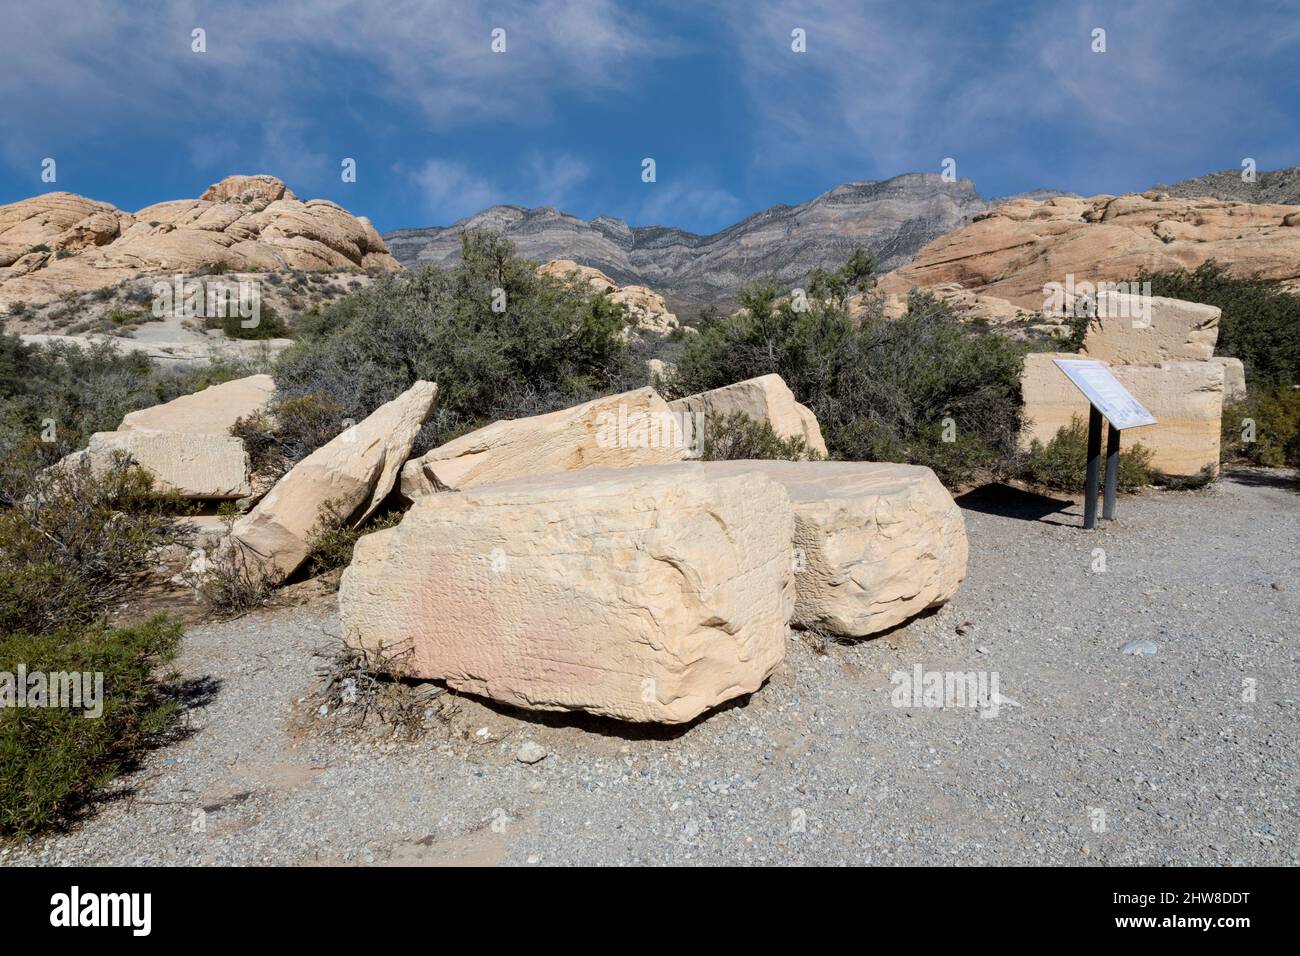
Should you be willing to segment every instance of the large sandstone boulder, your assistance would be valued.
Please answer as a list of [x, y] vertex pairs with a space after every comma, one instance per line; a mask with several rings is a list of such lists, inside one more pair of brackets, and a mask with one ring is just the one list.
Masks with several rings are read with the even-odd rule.
[[265, 407], [275, 389], [272, 377], [264, 374], [232, 380], [162, 404], [128, 413], [116, 431], [93, 434], [87, 448], [72, 455], [74, 461], [88, 455], [93, 468], [105, 467], [115, 452], [124, 452], [153, 477], [160, 488], [194, 499], [237, 499], [251, 494], [248, 457], [242, 441], [229, 433], [236, 421]]
[[1033, 312], [1044, 307], [1044, 285], [1074, 276], [1076, 282], [1128, 281], [1144, 270], [1193, 269], [1213, 258], [1237, 275], [1247, 277], [1255, 273], [1296, 284], [1300, 247], [1300, 207], [1225, 201], [1206, 198], [1175, 198], [1154, 192], [1137, 195], [1012, 200], [976, 217], [970, 224], [936, 239], [919, 250], [907, 264], [880, 278], [880, 292], [905, 298], [909, 290], [958, 283], [971, 292], [998, 297]]
[[593, 267], [581, 265], [570, 259], [550, 260], [538, 268], [539, 274], [553, 277], [574, 285], [584, 284], [593, 292], [604, 294], [612, 301], [623, 306], [629, 325], [636, 330], [667, 334], [678, 328], [680, 324], [675, 314], [670, 311], [663, 297], [648, 287], [637, 285], [620, 286], [602, 271]]
[[281, 580], [298, 568], [310, 552], [309, 538], [319, 519], [322, 506], [329, 502], [355, 526], [369, 516], [393, 488], [419, 430], [433, 411], [437, 390], [435, 383], [419, 381], [397, 398], [379, 407], [376, 411], [297, 463], [249, 513], [236, 520], [231, 531], [232, 542], [271, 580]]
[[86, 449], [72, 454], [64, 462], [88, 457], [94, 470], [98, 470], [107, 463], [115, 452], [125, 453], [154, 478], [156, 487], [163, 491], [172, 491], [188, 498], [204, 500], [238, 499], [251, 494], [248, 457], [242, 441], [232, 436], [206, 432], [192, 433], [142, 428], [93, 434]]
[[1154, 365], [1167, 361], [1205, 361], [1211, 357], [1217, 341], [1221, 311], [1218, 307], [1157, 296], [1144, 300], [1139, 296], [1106, 291], [1096, 295], [1096, 316], [1089, 321], [1081, 351], [1089, 357], [1115, 364]]
[[274, 393], [274, 382], [269, 374], [258, 374], [215, 385], [169, 402], [128, 413], [122, 420], [119, 431], [150, 429], [188, 433], [229, 435], [231, 427], [240, 419], [264, 409]]
[[792, 624], [847, 636], [863, 636], [883, 631], [949, 599], [965, 577], [968, 547], [961, 510], [930, 468], [892, 463], [831, 462], [734, 461], [706, 463], [710, 476], [757, 472], [781, 484], [789, 495], [795, 516], [794, 553], [796, 604]]
[[232, 176], [208, 188], [200, 198], [161, 202], [131, 213], [68, 193], [51, 193], [0, 207], [0, 312], [17, 300], [31, 304], [46, 302], [65, 293], [96, 290], [145, 273], [190, 273], [219, 263], [234, 271], [401, 269], [371, 224], [327, 200], [300, 201], [279, 178], [260, 176]]
[[760, 686], [782, 659], [794, 594], [790, 550], [795, 521], [784, 488], [757, 472], [713, 475], [694, 462], [636, 468], [587, 470], [470, 488], [459, 493], [423, 497], [395, 528], [364, 536], [340, 584], [339, 603], [344, 639], [352, 646], [400, 659], [400, 669], [412, 676], [445, 680], [454, 688], [528, 709], [584, 711], [632, 721], [680, 723]]
[[673, 413], [660, 396], [648, 387], [595, 400], [569, 409], [521, 419], [502, 420], [452, 440], [407, 463], [402, 469], [401, 492], [410, 501], [437, 491], [462, 488], [519, 477], [595, 467], [620, 467], [668, 463], [692, 456], [693, 419]]
[[811, 410], [796, 401], [792, 392], [779, 375], [771, 374], [689, 396], [668, 404], [672, 411], [727, 417], [735, 413], [741, 413], [753, 420], [769, 422], [777, 435], [783, 438], [803, 437], [809, 450], [826, 457], [827, 451], [817, 419]]
[[[1167, 362], [1155, 366], [1113, 365], [1110, 372], [1158, 419], [1158, 424], [1125, 430], [1121, 447], [1141, 443], [1153, 452], [1152, 468], [1172, 476], [1193, 477], [1206, 468], [1218, 473], [1222, 406], [1224, 393], [1224, 366], [1208, 362]], [[1026, 356], [1022, 385], [1026, 423], [1021, 439], [1026, 448], [1035, 439], [1045, 444], [1075, 416], [1087, 423], [1089, 403], [1053, 362], [1053, 358], [1080, 358], [1072, 353], [1039, 353]]]

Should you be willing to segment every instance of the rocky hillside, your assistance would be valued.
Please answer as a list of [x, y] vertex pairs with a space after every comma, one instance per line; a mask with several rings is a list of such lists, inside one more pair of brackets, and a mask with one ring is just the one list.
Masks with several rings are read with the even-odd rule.
[[1015, 306], [1036, 310], [1043, 306], [1043, 285], [1075, 276], [1075, 282], [1130, 279], [1141, 269], [1195, 268], [1212, 258], [1242, 276], [1254, 274], [1300, 284], [1300, 206], [1179, 198], [1158, 192], [1118, 196], [1056, 197], [1043, 201], [1013, 200], [976, 217], [974, 222], [926, 245], [907, 264], [881, 278], [880, 288], [887, 294], [901, 299], [912, 287], [933, 287], [957, 282], [969, 291], [1006, 300]]
[[1258, 173], [1254, 183], [1242, 182], [1241, 169], [1220, 171], [1196, 178], [1182, 181], [1172, 186], [1159, 185], [1152, 187], [1154, 191], [1166, 192], [1172, 196], [1186, 198], [1204, 197], [1251, 203], [1300, 205], [1300, 166]]
[[15, 303], [38, 304], [69, 294], [103, 289], [147, 273], [192, 272], [217, 266], [233, 271], [266, 272], [285, 270], [330, 271], [376, 270], [395, 271], [399, 266], [370, 222], [327, 200], [299, 200], [283, 181], [268, 175], [231, 176], [208, 188], [200, 198], [164, 201], [129, 214], [108, 204], [65, 192], [49, 193], [0, 207], [0, 310], [9, 311]]
[[882, 270], [901, 266], [924, 244], [964, 225], [997, 202], [981, 197], [969, 179], [946, 182], [937, 174], [906, 174], [888, 180], [844, 184], [797, 206], [775, 205], [715, 234], [704, 236], [663, 226], [631, 227], [622, 220], [605, 217], [584, 220], [550, 207], [496, 206], [449, 226], [398, 230], [384, 236], [393, 254], [404, 266], [447, 263], [458, 259], [460, 230], [476, 227], [500, 232], [515, 242], [521, 253], [537, 262], [566, 258], [598, 269], [618, 283], [647, 286], [664, 295], [672, 308], [727, 300], [744, 283], [770, 274], [787, 283], [800, 283], [811, 268], [842, 262], [856, 245], [874, 254]]

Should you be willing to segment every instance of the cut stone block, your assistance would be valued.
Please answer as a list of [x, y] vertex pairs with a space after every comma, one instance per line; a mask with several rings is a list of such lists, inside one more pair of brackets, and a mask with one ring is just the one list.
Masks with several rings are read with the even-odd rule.
[[1225, 379], [1224, 404], [1244, 401], [1248, 395], [1244, 365], [1240, 359], [1233, 357], [1220, 356], [1209, 358], [1209, 362], [1223, 366]]
[[756, 691], [782, 659], [794, 596], [790, 549], [795, 520], [784, 488], [759, 473], [711, 474], [698, 462], [654, 466], [566, 472], [421, 497], [396, 527], [362, 537], [340, 584], [339, 605], [344, 638], [351, 646], [397, 660], [400, 671], [523, 708], [550, 711], [582, 711], [633, 721], [681, 724], [736, 696]]
[[355, 525], [373, 512], [393, 488], [419, 430], [433, 410], [437, 392], [436, 384], [419, 381], [397, 398], [385, 404], [293, 466], [249, 513], [236, 520], [230, 535], [269, 580], [279, 581], [297, 569], [310, 553], [309, 538], [318, 523], [322, 506], [329, 501]]
[[968, 549], [962, 513], [947, 490], [929, 468], [893, 463], [833, 462], [732, 461], [705, 464], [711, 476], [755, 471], [783, 485], [795, 511], [794, 564], [797, 599], [792, 624], [847, 636], [864, 636], [883, 631], [951, 598], [965, 577]]
[[145, 429], [180, 432], [228, 435], [236, 421], [265, 408], [275, 390], [271, 375], [261, 374], [222, 383], [159, 405], [127, 413], [117, 431]]
[[407, 463], [402, 470], [401, 492], [409, 501], [443, 490], [459, 489], [521, 477], [596, 467], [623, 467], [669, 463], [698, 455], [698, 441], [690, 417], [674, 413], [658, 394], [647, 387], [539, 416], [499, 421], [446, 443]]
[[796, 401], [794, 395], [779, 375], [771, 374], [678, 399], [668, 405], [674, 411], [691, 412], [726, 417], [740, 412], [753, 420], [769, 422], [777, 435], [783, 438], [803, 437], [809, 450], [825, 457], [827, 450], [817, 419], [811, 410]]
[[1211, 357], [1217, 341], [1221, 311], [1218, 307], [1164, 297], [1148, 297], [1149, 315], [1144, 313], [1145, 305], [1140, 296], [1106, 291], [1097, 295], [1097, 317], [1090, 320], [1081, 350], [1088, 357], [1115, 364], [1156, 365], [1168, 361], [1205, 361]]
[[84, 451], [77, 452], [64, 461], [77, 460], [84, 455], [89, 457], [96, 471], [107, 463], [113, 452], [120, 451], [130, 456], [142, 469], [153, 477], [159, 490], [176, 492], [188, 498], [221, 500], [245, 497], [251, 492], [248, 473], [248, 458], [241, 440], [229, 435], [169, 431], [135, 428], [129, 431], [95, 433]]
[[[1194, 477], [1207, 467], [1217, 475], [1219, 457], [1222, 407], [1224, 391], [1224, 366], [1208, 362], [1169, 362], [1154, 366], [1112, 365], [1110, 371], [1158, 420], [1158, 424], [1125, 430], [1121, 448], [1140, 443], [1153, 452], [1152, 468], [1171, 476]], [[1036, 439], [1045, 445], [1076, 416], [1087, 423], [1090, 407], [1082, 394], [1051, 360], [1055, 358], [1080, 358], [1073, 353], [1036, 353], [1027, 355], [1021, 384], [1026, 422], [1021, 438], [1026, 449]]]

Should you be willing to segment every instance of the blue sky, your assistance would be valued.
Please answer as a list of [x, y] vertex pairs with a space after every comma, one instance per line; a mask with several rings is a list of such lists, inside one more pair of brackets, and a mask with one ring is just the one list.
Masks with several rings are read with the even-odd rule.
[[[133, 209], [164, 199], [190, 197], [229, 173], [270, 172], [286, 180], [300, 197], [326, 197], [372, 219], [379, 229], [446, 224], [492, 203], [551, 204], [581, 216], [613, 215], [637, 225], [666, 224], [709, 233], [776, 202], [799, 203], [841, 182], [939, 170], [946, 157], [988, 197], [1044, 186], [1091, 194], [1139, 189], [1257, 160], [1260, 170], [1300, 164], [1300, 0], [1069, 3], [966, 0], [874, 3], [701, 0], [690, 3], [542, 0], [528, 3], [317, 0], [295, 3], [6, 0], [0, 24], [0, 203], [60, 188]], [[44, 157], [57, 160], [57, 184], [39, 180]], [[357, 160], [357, 182], [340, 181], [342, 158]], [[656, 159], [657, 182], [640, 180], [644, 157]], [[206, 30], [207, 53], [191, 51], [193, 29]], [[792, 52], [791, 30], [805, 30], [806, 53]], [[506, 52], [491, 52], [493, 29], [505, 29]], [[1106, 52], [1091, 51], [1096, 28], [1106, 30]]]

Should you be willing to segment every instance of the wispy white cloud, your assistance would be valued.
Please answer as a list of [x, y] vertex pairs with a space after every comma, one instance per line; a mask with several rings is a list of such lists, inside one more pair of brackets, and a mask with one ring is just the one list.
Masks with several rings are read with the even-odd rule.
[[[371, 97], [413, 108], [435, 134], [497, 119], [526, 124], [544, 124], [560, 97], [597, 96], [622, 86], [632, 64], [668, 48], [633, 7], [610, 0], [509, 0], [489, 6], [455, 0], [301, 0], [272, 4], [227, 0], [219, 5], [155, 0], [45, 0], [6, 8], [0, 39], [0, 101], [5, 102], [5, 155], [11, 162], [29, 164], [30, 155], [118, 130], [151, 128], [162, 139], [169, 126], [201, 114], [212, 117], [214, 143], [240, 136], [272, 155], [281, 147], [260, 126], [265, 115], [279, 116], [286, 132], [295, 119], [328, 124], [331, 103], [341, 108], [352, 97]], [[198, 27], [206, 31], [206, 53], [191, 51], [191, 32]], [[492, 30], [505, 29], [506, 51], [492, 52]]]
[[[1225, 167], [1254, 143], [1282, 152], [1298, 138], [1283, 106], [1289, 97], [1261, 81], [1254, 69], [1270, 58], [1279, 67], [1300, 55], [1300, 21], [1295, 0], [1266, 0], [1246, 15], [1240, 6], [1207, 0], [1102, 0], [1081, 4], [1032, 4], [1016, 6], [977, 0], [904, 5], [885, 0], [718, 0], [716, 8], [737, 39], [743, 85], [756, 118], [755, 167], [811, 166], [842, 169], [847, 159], [859, 163], [864, 178], [912, 169], [937, 169], [942, 157], [1001, 152], [1028, 177], [1059, 182], [1063, 168], [1114, 166], [1104, 176], [1122, 176], [1127, 157], [1173, 154], [1180, 147], [1223, 141]], [[1099, 148], [1085, 152], [1050, 148], [1051, 140], [1093, 137]], [[798, 26], [807, 32], [807, 53], [791, 52], [790, 31]], [[1107, 52], [1091, 52], [1092, 29], [1106, 29]]]
[[476, 171], [467, 163], [441, 158], [433, 158], [408, 174], [417, 186], [428, 210], [436, 222], [449, 223], [493, 205], [503, 204], [563, 206], [590, 174], [590, 168], [586, 162], [569, 154], [547, 155], [533, 151], [509, 175], [509, 183], [504, 183]]

